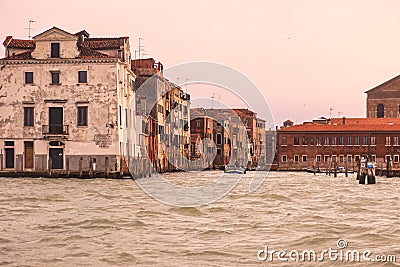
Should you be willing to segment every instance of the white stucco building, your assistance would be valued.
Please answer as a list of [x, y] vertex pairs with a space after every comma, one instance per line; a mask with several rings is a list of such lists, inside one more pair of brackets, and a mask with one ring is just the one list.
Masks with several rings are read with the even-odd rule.
[[109, 170], [119, 170], [120, 159], [126, 159], [126, 155], [138, 155], [140, 151], [136, 138], [135, 105], [130, 103], [135, 99], [133, 87], [135, 76], [130, 67], [131, 57], [128, 37], [105, 38], [90, 38], [86, 31], [72, 34], [61, 29], [54, 27], [37, 35], [31, 40], [21, 40], [8, 36], [3, 43], [6, 51], [4, 59], [0, 59], [0, 170], [33, 171], [47, 170], [51, 161], [51, 169], [64, 170], [68, 164], [70, 171], [78, 170], [81, 157], [83, 170], [89, 169], [89, 162], [96, 163], [96, 170], [103, 171], [107, 156], [109, 163]]

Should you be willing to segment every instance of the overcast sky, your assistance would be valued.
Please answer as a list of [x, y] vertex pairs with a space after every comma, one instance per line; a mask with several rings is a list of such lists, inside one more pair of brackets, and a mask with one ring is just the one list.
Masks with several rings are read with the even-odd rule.
[[[282, 0], [270, 1], [221, 1], [209, 0], [193, 1], [189, 0], [147, 1], [42, 1], [7, 1], [1, 1], [0, 34], [2, 41], [8, 34], [18, 38], [28, 38], [28, 20], [35, 20], [32, 36], [55, 26], [72, 33], [85, 29], [93, 36], [129, 36], [133, 52], [137, 47], [137, 38], [142, 37], [148, 56], [160, 61], [167, 67], [190, 61], [210, 61], [228, 65], [247, 75], [260, 89], [270, 105], [276, 125], [287, 119], [300, 122], [322, 116], [329, 116], [329, 109], [333, 108], [333, 116], [365, 117], [365, 91], [391, 78], [400, 74], [400, 1], [379, 0], [286, 1]], [[3, 46], [0, 53], [4, 55]]]

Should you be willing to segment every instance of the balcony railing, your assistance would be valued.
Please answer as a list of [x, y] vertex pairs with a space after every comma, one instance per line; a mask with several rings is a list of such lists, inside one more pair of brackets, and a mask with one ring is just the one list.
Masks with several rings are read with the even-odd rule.
[[42, 134], [45, 135], [68, 135], [69, 125], [43, 125], [42, 128]]

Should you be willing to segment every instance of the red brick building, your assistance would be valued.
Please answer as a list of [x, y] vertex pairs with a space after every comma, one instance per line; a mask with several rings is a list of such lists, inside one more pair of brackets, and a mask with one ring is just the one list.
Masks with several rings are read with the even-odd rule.
[[367, 98], [367, 118], [400, 118], [400, 75], [399, 75], [367, 91], [366, 90]]
[[329, 163], [337, 162], [338, 166], [345, 166], [345, 162], [347, 161], [351, 169], [361, 156], [370, 156], [375, 162], [383, 162], [390, 158], [393, 162], [393, 167], [396, 168], [400, 167], [399, 161], [400, 151], [400, 119], [396, 118], [333, 118], [323, 121], [319, 120], [289, 127], [283, 127], [277, 131], [278, 165], [278, 170], [300, 170], [313, 167], [313, 163], [324, 168]]

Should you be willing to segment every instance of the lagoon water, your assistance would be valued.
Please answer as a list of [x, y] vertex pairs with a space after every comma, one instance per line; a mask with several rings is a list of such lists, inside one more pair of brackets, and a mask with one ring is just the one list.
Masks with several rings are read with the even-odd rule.
[[[274, 257], [272, 261], [261, 262], [256, 254], [267, 246], [269, 250], [313, 250], [318, 253], [323, 250], [338, 249], [337, 242], [340, 238], [347, 242], [347, 249], [363, 251], [370, 250], [372, 260], [377, 255], [396, 255], [396, 261], [400, 263], [400, 178], [389, 179], [378, 177], [376, 185], [358, 185], [354, 175], [336, 177], [303, 173], [271, 172], [260, 188], [254, 194], [248, 191], [250, 179], [248, 173], [231, 192], [214, 203], [194, 208], [173, 207], [156, 201], [141, 190], [134, 180], [119, 180], [97, 179], [90, 180], [68, 179], [48, 179], [0, 178], [0, 265], [23, 266], [109, 266], [113, 265], [126, 266], [138, 265], [147, 266], [236, 266], [243, 265], [254, 266], [289, 265]], [[167, 175], [171, 181], [191, 186], [213, 180], [221, 174], [216, 170], [196, 173], [172, 173]], [[323, 261], [297, 263], [301, 265], [325, 266], [350, 264], [340, 260], [331, 260], [326, 256]], [[362, 262], [355, 265], [364, 266], [377, 264]], [[397, 263], [386, 263], [388, 267]]]

